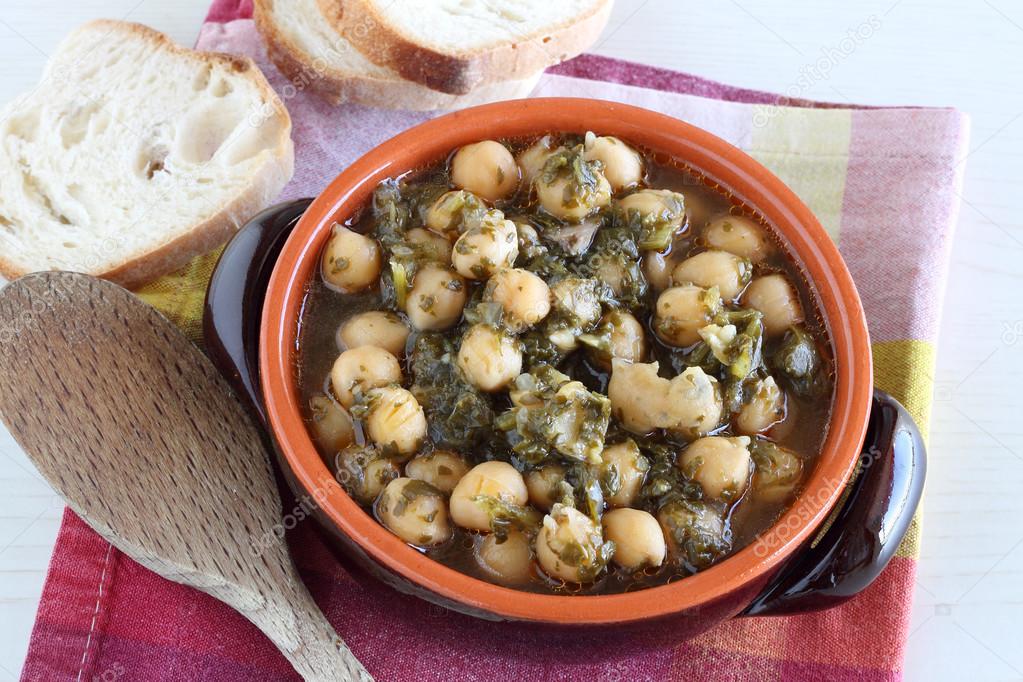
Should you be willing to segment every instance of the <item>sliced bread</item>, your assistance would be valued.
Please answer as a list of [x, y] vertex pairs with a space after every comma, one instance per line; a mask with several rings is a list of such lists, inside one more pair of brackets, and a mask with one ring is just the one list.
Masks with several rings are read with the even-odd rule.
[[308, 88], [334, 103], [351, 102], [381, 108], [419, 110], [453, 109], [500, 100], [524, 97], [534, 89], [542, 69], [538, 69], [522, 78], [488, 84], [461, 96], [444, 93], [404, 79], [394, 69], [373, 63], [343, 37], [326, 21], [315, 0], [254, 0], [254, 16], [257, 27], [267, 44], [268, 56], [296, 88]]
[[392, 0], [318, 0], [324, 14], [340, 33], [372, 62], [395, 69], [402, 77], [446, 93], [464, 94], [485, 83], [524, 77], [579, 54], [592, 45], [606, 26], [613, 0]]
[[294, 172], [290, 117], [254, 62], [246, 58], [214, 53], [201, 53], [178, 46], [163, 34], [135, 23], [101, 20], [88, 23], [71, 33], [52, 56], [37, 87], [0, 110], [0, 273], [10, 278], [37, 270], [72, 270], [105, 277], [131, 288], [181, 267], [194, 257], [217, 246], [277, 196]]

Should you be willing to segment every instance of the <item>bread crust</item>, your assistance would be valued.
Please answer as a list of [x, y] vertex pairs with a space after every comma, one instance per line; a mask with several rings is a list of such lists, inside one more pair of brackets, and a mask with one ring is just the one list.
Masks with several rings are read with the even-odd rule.
[[267, 46], [268, 57], [296, 88], [303, 89], [308, 88], [334, 104], [350, 102], [373, 107], [424, 111], [459, 108], [501, 99], [512, 99], [524, 97], [532, 91], [541, 73], [536, 72], [521, 79], [493, 83], [465, 95], [455, 95], [434, 90], [415, 82], [396, 79], [384, 79], [334, 68], [321, 56], [310, 55], [283, 33], [273, 20], [271, 4], [274, 0], [254, 0], [254, 21]]
[[[110, 34], [130, 35], [152, 43], [157, 50], [165, 50], [180, 58], [220, 64], [253, 82], [265, 101], [273, 104], [268, 118], [276, 119], [278, 135], [271, 148], [273, 153], [247, 187], [218, 212], [165, 244], [151, 251], [134, 254], [113, 268], [85, 273], [113, 281], [127, 288], [135, 288], [182, 267], [195, 258], [221, 245], [254, 215], [267, 206], [280, 192], [292, 177], [294, 166], [294, 149], [291, 137], [292, 124], [289, 114], [256, 64], [247, 57], [215, 52], [202, 52], [180, 46], [164, 34], [141, 24], [107, 19], [89, 21], [66, 38], [72, 41], [78, 32], [90, 29], [106, 30]], [[32, 272], [0, 252], [0, 274], [10, 280]]]
[[164, 275], [184, 267], [196, 257], [209, 252], [226, 242], [255, 215], [271, 204], [292, 176], [294, 161], [293, 148], [290, 144], [284, 155], [277, 157], [276, 163], [268, 164], [250, 186], [238, 195], [219, 212], [191, 230], [155, 250], [140, 256], [100, 275], [129, 289], [134, 289]]
[[416, 42], [380, 16], [370, 0], [317, 0], [324, 15], [349, 42], [374, 63], [392, 68], [404, 78], [448, 94], [465, 94], [485, 83], [508, 79], [521, 78], [580, 54], [594, 44], [610, 18], [612, 0], [603, 0], [578, 21], [555, 27], [541, 35], [526, 36], [520, 41], [498, 45], [491, 49], [461, 54], [442, 52]]

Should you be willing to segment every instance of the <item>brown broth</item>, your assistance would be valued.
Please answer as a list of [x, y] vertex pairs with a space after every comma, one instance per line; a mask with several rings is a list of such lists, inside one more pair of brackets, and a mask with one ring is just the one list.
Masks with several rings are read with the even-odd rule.
[[[675, 190], [685, 195], [689, 225], [671, 245], [671, 254], [700, 252], [699, 233], [707, 219], [726, 213], [748, 217], [759, 223], [775, 245], [772, 255], [756, 267], [754, 276], [774, 272], [784, 273], [797, 289], [806, 319], [804, 326], [817, 342], [826, 373], [831, 377], [833, 370], [826, 330], [805, 276], [776, 232], [755, 212], [718, 185], [683, 166], [653, 154], [645, 153], [647, 172], [644, 187]], [[340, 351], [335, 338], [339, 325], [358, 312], [383, 309], [379, 290], [353, 295], [338, 294], [318, 276], [307, 284], [299, 330], [297, 376], [304, 405], [312, 398], [329, 392], [329, 372]], [[619, 593], [672, 582], [692, 573], [668, 560], [662, 567], [631, 574], [611, 564], [596, 582], [586, 585], [567, 584], [547, 576], [534, 564], [534, 580], [515, 588], [540, 593], [579, 594], [606, 594]], [[789, 411], [795, 410], [794, 426], [783, 435], [771, 434], [772, 441], [799, 454], [804, 461], [802, 480], [806, 479], [826, 438], [832, 398], [831, 390], [824, 399], [805, 400], [788, 393]], [[762, 501], [750, 494], [751, 485], [740, 499], [732, 504], [727, 516], [732, 535], [732, 553], [749, 544], [781, 517], [800, 487], [783, 502]], [[481, 534], [460, 529], [452, 523], [455, 532], [449, 543], [423, 551], [432, 558], [466, 574], [495, 582], [477, 562], [475, 552]], [[574, 353], [559, 369], [592, 388], [606, 391], [607, 373], [590, 363], [581, 352]], [[497, 204], [508, 216], [536, 211], [535, 204], [521, 192], [509, 201]], [[660, 360], [662, 370], [671, 367], [671, 349], [659, 341], [646, 323], [653, 359]], [[404, 182], [411, 183], [445, 177], [446, 161], [403, 177]], [[374, 228], [370, 210], [345, 223], [356, 231], [368, 233]], [[321, 452], [327, 465], [336, 473], [335, 453]], [[532, 141], [505, 141], [516, 152]], [[485, 459], [482, 453], [462, 453], [473, 463]], [[732, 435], [728, 423], [711, 435]], [[408, 353], [401, 364], [408, 384]], [[406, 349], [411, 350], [417, 334], [413, 330]], [[766, 342], [765, 357], [777, 342]], [[361, 432], [357, 432], [357, 442], [363, 443]]]

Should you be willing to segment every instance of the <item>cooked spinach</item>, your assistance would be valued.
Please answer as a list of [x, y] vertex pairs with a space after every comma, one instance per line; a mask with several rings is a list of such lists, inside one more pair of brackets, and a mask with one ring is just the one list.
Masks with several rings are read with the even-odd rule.
[[540, 365], [528, 373], [519, 376], [512, 391], [514, 406], [499, 417], [494, 424], [504, 433], [513, 452], [523, 460], [533, 465], [561, 456], [573, 460], [599, 464], [605, 436], [610, 419], [610, 402], [606, 396], [589, 391], [585, 386], [547, 365]]
[[410, 361], [410, 370], [413, 380], [411, 391], [425, 411], [431, 439], [439, 446], [452, 448], [460, 452], [471, 453], [492, 440], [494, 411], [489, 397], [476, 389], [465, 380], [455, 361], [456, 350], [453, 342], [442, 333], [424, 333], [416, 339]]
[[802, 326], [793, 326], [786, 332], [779, 347], [770, 357], [770, 365], [782, 386], [802, 398], [812, 398], [823, 394], [827, 390], [828, 380], [826, 373], [822, 371], [822, 365], [815, 340]]

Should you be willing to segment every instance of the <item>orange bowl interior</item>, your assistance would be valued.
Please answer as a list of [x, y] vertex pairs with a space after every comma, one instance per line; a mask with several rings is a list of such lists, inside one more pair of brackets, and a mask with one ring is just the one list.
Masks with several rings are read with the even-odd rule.
[[[753, 159], [719, 138], [676, 119], [639, 108], [596, 100], [551, 98], [510, 101], [460, 111], [417, 126], [376, 147], [342, 172], [310, 206], [284, 247], [270, 282], [263, 314], [260, 347], [262, 385], [271, 427], [284, 458], [300, 484], [320, 501], [322, 511], [337, 528], [364, 549], [379, 564], [436, 595], [499, 618], [565, 624], [615, 624], [663, 617], [714, 601], [764, 577], [814, 533], [838, 499], [858, 459], [866, 428], [872, 388], [871, 351], [862, 307], [851, 278], [835, 245], [808, 209], [780, 180]], [[365, 205], [381, 180], [436, 162], [458, 146], [484, 139], [525, 137], [551, 132], [583, 133], [588, 130], [615, 136], [682, 162], [725, 187], [777, 229], [801, 265], [815, 295], [832, 342], [836, 372], [832, 420], [817, 464], [789, 513], [764, 534], [774, 541], [752, 544], [698, 574], [670, 584], [629, 593], [603, 596], [557, 596], [522, 592], [478, 580], [431, 560], [384, 529], [343, 491], [321, 459], [303, 421], [295, 373], [298, 324], [306, 284], [317, 272], [319, 256], [334, 222], [344, 220]]]

